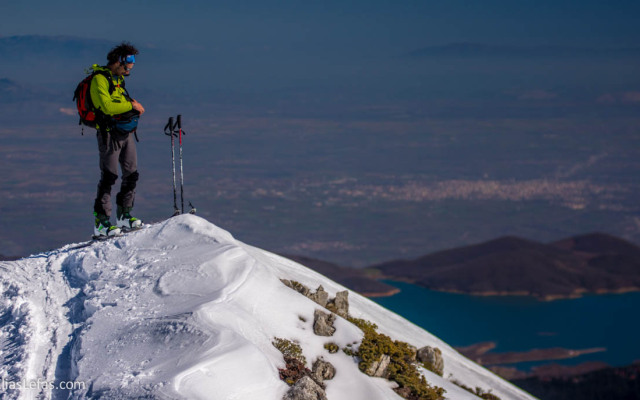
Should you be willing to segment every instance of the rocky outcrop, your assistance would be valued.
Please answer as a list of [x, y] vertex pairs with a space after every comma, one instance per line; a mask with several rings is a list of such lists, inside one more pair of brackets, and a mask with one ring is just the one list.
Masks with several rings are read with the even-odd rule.
[[284, 396], [282, 400], [328, 400], [324, 389], [309, 376], [304, 376], [295, 383]]
[[329, 300], [329, 295], [324, 289], [321, 284], [316, 291], [315, 293], [310, 293], [307, 297], [309, 298], [321, 306], [326, 308]]
[[337, 292], [335, 298], [327, 302], [326, 308], [340, 316], [346, 319], [348, 316], [349, 308], [348, 295], [348, 291]]
[[[329, 337], [333, 335], [336, 331], [334, 324], [337, 314], [345, 318], [348, 318], [348, 291], [338, 292], [335, 298], [330, 300], [329, 295], [321, 285], [313, 292], [299, 282], [281, 279], [284, 284], [302, 294], [321, 306], [333, 312], [328, 313], [318, 309], [315, 310], [314, 315], [313, 330], [316, 335]], [[283, 400], [326, 400], [326, 394], [324, 390], [324, 381], [332, 379], [336, 373], [335, 367], [330, 363], [320, 358], [314, 362], [311, 372], [296, 380], [294, 384], [283, 398]], [[281, 379], [283, 374], [281, 370]]]
[[[394, 341], [389, 337], [376, 332], [377, 325], [367, 320], [351, 317], [349, 313], [348, 291], [338, 292], [332, 300], [321, 285], [313, 294], [307, 287], [295, 281], [281, 280], [284, 284], [304, 295], [331, 312], [327, 313], [319, 309], [314, 310], [313, 332], [319, 336], [333, 336], [336, 331], [334, 323], [338, 315], [360, 328], [364, 334], [364, 338], [357, 351], [350, 350], [348, 345], [344, 350], [345, 354], [356, 358], [359, 369], [367, 375], [395, 381], [398, 386], [395, 390], [400, 396], [409, 399], [425, 398], [443, 400], [444, 388], [430, 386], [418, 370], [418, 351], [416, 347], [404, 342]], [[318, 358], [308, 374], [292, 383], [292, 387], [283, 400], [326, 399], [323, 389], [325, 380], [332, 379], [336, 372], [334, 366]], [[428, 362], [440, 368], [439, 374], [442, 375], [443, 365], [440, 350], [423, 348], [423, 356]], [[339, 348], [334, 342], [324, 344], [326, 350], [333, 353]], [[300, 317], [303, 322], [307, 321]]]
[[283, 398], [283, 400], [327, 400], [326, 394], [324, 388], [324, 381], [330, 380], [334, 378], [336, 371], [334, 366], [331, 363], [324, 361], [321, 357], [314, 362], [312, 371], [310, 375], [306, 375], [297, 380]]
[[314, 380], [318, 383], [322, 385], [325, 380], [331, 380], [335, 375], [336, 371], [334, 366], [330, 363], [325, 361], [319, 357], [313, 365], [312, 370], [312, 376]]
[[426, 368], [435, 373], [443, 377], [444, 367], [444, 361], [442, 357], [442, 353], [440, 349], [428, 346], [426, 346], [418, 350], [417, 355], [418, 360], [423, 363]]
[[314, 326], [313, 324], [314, 333], [319, 336], [331, 336], [335, 333], [336, 329], [333, 324], [337, 315], [330, 313], [326, 313], [320, 310], [316, 310], [314, 313]]
[[295, 281], [283, 279], [280, 281], [288, 287], [308, 297], [310, 292], [310, 290], [305, 286]]
[[314, 293], [306, 286], [296, 281], [281, 279], [281, 282], [290, 288], [304, 295], [324, 308], [326, 308], [344, 318], [348, 317], [349, 310], [348, 291], [344, 291], [336, 293], [336, 297], [332, 299], [329, 299], [329, 295], [321, 284]]

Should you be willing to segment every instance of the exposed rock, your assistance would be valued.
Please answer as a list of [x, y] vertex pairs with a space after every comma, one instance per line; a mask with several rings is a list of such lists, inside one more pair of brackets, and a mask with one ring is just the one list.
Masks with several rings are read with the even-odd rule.
[[321, 357], [314, 362], [312, 369], [312, 376], [317, 383], [322, 384], [326, 380], [331, 380], [335, 375], [336, 371], [334, 366], [331, 363], [324, 361]]
[[418, 350], [417, 357], [420, 362], [424, 363], [426, 368], [439, 375], [443, 377], [444, 365], [444, 361], [442, 357], [442, 353], [440, 349], [428, 346], [426, 346]]
[[348, 317], [349, 308], [348, 295], [348, 291], [337, 292], [335, 299], [330, 300], [326, 306], [326, 308], [344, 318]]
[[327, 307], [327, 304], [329, 295], [324, 289], [321, 284], [316, 291], [316, 292], [308, 295], [309, 298], [318, 304], [323, 307]]
[[392, 389], [401, 397], [407, 399], [411, 394], [411, 389], [407, 387], [401, 387], [399, 388]]
[[285, 356], [286, 369], [279, 369], [279, 376], [281, 380], [285, 381], [288, 385], [292, 385], [303, 377], [311, 374], [311, 371], [307, 368], [303, 362], [296, 358]]
[[326, 308], [344, 318], [348, 317], [349, 306], [348, 297], [348, 291], [344, 291], [336, 293], [336, 298], [329, 300], [329, 295], [325, 290], [321, 284], [313, 294], [311, 290], [299, 282], [285, 279], [281, 279], [281, 282], [290, 288], [302, 294], [323, 307]]
[[323, 388], [308, 376], [304, 376], [295, 383], [284, 396], [282, 400], [327, 400], [326, 394]]
[[408, 346], [411, 351], [411, 355], [409, 359], [408, 358], [408, 362], [413, 363], [415, 363], [417, 360], [417, 353], [418, 349], [415, 346], [408, 344]]
[[281, 282], [290, 288], [297, 291], [305, 296], [309, 297], [310, 290], [304, 285], [296, 281], [281, 279]]
[[365, 371], [366, 374], [373, 377], [379, 377], [388, 378], [388, 367], [392, 358], [389, 355], [383, 354], [379, 360], [372, 363], [370, 367]]
[[333, 325], [336, 317], [335, 314], [325, 313], [320, 310], [315, 310], [314, 315], [314, 326], [313, 324], [314, 333], [319, 336], [331, 336], [335, 333], [336, 329]]

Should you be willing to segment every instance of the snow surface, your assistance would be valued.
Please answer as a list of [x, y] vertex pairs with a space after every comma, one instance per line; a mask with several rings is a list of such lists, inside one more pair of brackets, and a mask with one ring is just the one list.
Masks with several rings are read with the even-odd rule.
[[[341, 352], [330, 354], [322, 346], [332, 341], [342, 347], [361, 342], [363, 332], [339, 316], [335, 323], [337, 332], [331, 339], [313, 334], [313, 315], [318, 305], [282, 284], [280, 279], [296, 280], [315, 290], [321, 284], [331, 297], [346, 288], [295, 262], [235, 240], [231, 234], [194, 215], [182, 215], [119, 238], [86, 246], [71, 244], [60, 249], [11, 262], [0, 262], [0, 285], [3, 295], [0, 307], [0, 377], [3, 381], [1, 398], [106, 399], [136, 398], [249, 400], [281, 399], [289, 387], [279, 379], [278, 368], [284, 368], [284, 358], [272, 344], [275, 337], [300, 342], [309, 367], [320, 356], [334, 365], [337, 371], [335, 378], [326, 382], [328, 400], [401, 399], [392, 389], [396, 385], [383, 379], [368, 377], [358, 370], [357, 361]], [[428, 383], [446, 388], [448, 399], [478, 399], [474, 395], [451, 383], [453, 378], [470, 387], [488, 390], [504, 399], [535, 399], [489, 371], [465, 358], [433, 335], [360, 295], [349, 292], [350, 314], [377, 323], [380, 332], [418, 347], [429, 345], [441, 348], [445, 362], [444, 378], [422, 369]], [[6, 386], [10, 381], [58, 383], [70, 381], [85, 384], [84, 388], [61, 390], [46, 385], [28, 389]]]

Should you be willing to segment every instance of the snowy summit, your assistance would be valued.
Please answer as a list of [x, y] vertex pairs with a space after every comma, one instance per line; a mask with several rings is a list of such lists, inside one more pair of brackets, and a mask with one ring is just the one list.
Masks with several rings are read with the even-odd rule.
[[[398, 382], [380, 377], [363, 374], [358, 353], [366, 334], [352, 321], [358, 319], [376, 324], [379, 333], [418, 349], [428, 346], [440, 349], [444, 363], [443, 377], [420, 366], [416, 369], [432, 387], [444, 388], [445, 399], [480, 399], [458, 384], [493, 394], [503, 400], [534, 398], [456, 352], [453, 348], [419, 327], [354, 292], [348, 292], [349, 319], [332, 315], [333, 336], [316, 335], [314, 317], [321, 311], [332, 316], [328, 310], [282, 281], [316, 290], [321, 284], [330, 299], [347, 289], [325, 277], [290, 260], [235, 240], [231, 234], [194, 215], [182, 215], [105, 242], [69, 245], [50, 252], [0, 264], [3, 299], [0, 308], [0, 397], [10, 399], [52, 398], [159, 399], [273, 400], [303, 398], [293, 390], [303, 380], [321, 390], [309, 398], [336, 400], [401, 399]], [[306, 376], [297, 383], [281, 379], [287, 368], [282, 350], [273, 345], [280, 340], [299, 349], [310, 372], [318, 359], [331, 364], [336, 372], [321, 383]], [[329, 343], [340, 350], [329, 353]]]

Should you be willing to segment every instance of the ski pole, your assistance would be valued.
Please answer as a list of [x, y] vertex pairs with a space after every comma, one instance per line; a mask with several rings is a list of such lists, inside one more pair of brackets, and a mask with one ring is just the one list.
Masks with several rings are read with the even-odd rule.
[[168, 123], [165, 127], [165, 134], [171, 137], [171, 147], [172, 169], [173, 184], [174, 206], [174, 216], [180, 213], [177, 207], [176, 179], [175, 163], [174, 144], [174, 136], [175, 138], [174, 128], [173, 117], [169, 117]]
[[184, 180], [182, 156], [183, 156], [182, 143], [182, 138], [183, 132], [181, 126], [181, 117], [180, 113], [177, 117], [177, 126], [179, 134], [179, 147], [180, 169], [180, 182], [181, 204], [181, 212], [184, 213], [184, 195], [183, 184]]

